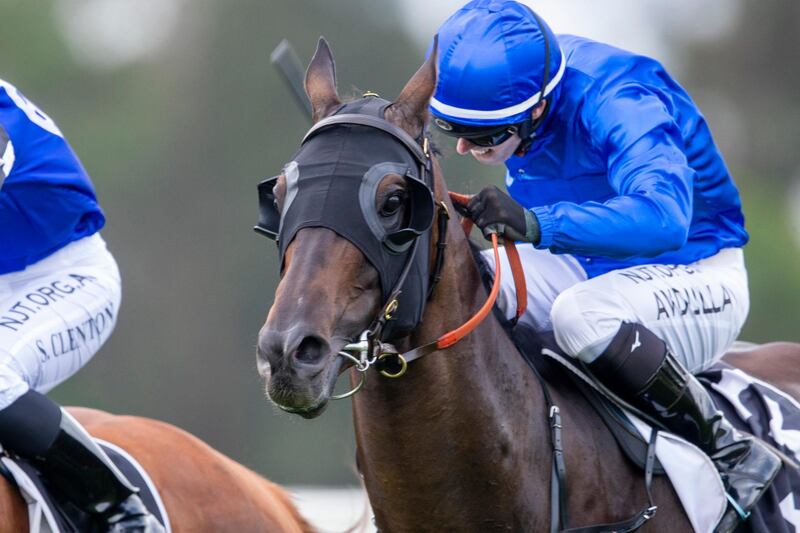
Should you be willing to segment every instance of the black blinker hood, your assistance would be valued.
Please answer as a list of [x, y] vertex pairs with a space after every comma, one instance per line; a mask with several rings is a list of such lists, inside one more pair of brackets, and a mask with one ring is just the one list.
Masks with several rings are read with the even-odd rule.
[[[384, 120], [384, 111], [391, 102], [375, 97], [366, 97], [343, 106], [333, 115], [315, 125], [307, 134], [299, 150], [284, 168], [286, 191], [281, 214], [277, 211], [272, 190], [278, 178], [265, 179], [259, 186], [260, 216], [256, 231], [278, 240], [282, 272], [285, 251], [299, 230], [309, 227], [324, 227], [332, 230], [355, 245], [379, 273], [384, 307], [395, 288], [407, 263], [410, 269], [401, 289], [397, 307], [381, 332], [381, 340], [401, 337], [416, 327], [421, 320], [428, 292], [430, 241], [430, 228], [434, 213], [430, 159], [409, 135]], [[407, 198], [404, 221], [381, 216], [376, 205], [376, 194], [381, 181], [387, 174], [397, 174], [405, 178]], [[326, 262], [324, 251], [320, 251], [319, 262]]]

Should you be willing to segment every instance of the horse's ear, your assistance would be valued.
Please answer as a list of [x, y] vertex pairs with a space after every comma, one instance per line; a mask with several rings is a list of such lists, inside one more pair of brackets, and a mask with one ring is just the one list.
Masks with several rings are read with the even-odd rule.
[[340, 106], [341, 102], [337, 93], [336, 85], [335, 64], [330, 48], [325, 38], [320, 36], [316, 51], [307, 69], [305, 79], [305, 89], [312, 106], [312, 121], [315, 123], [331, 114], [336, 107]]
[[437, 78], [437, 60], [438, 34], [434, 39], [431, 51], [427, 59], [407, 83], [394, 103], [386, 109], [386, 119], [402, 128], [415, 138], [421, 134], [428, 117], [428, 107], [429, 101], [435, 91]]

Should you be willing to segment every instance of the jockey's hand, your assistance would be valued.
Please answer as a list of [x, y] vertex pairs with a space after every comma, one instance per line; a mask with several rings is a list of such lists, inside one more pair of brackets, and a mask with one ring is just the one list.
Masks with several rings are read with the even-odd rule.
[[471, 198], [467, 207], [470, 215], [474, 222], [483, 232], [485, 237], [489, 240], [491, 232], [497, 233], [507, 239], [514, 241], [538, 242], [540, 234], [538, 221], [531, 211], [525, 209], [518, 203], [495, 186], [485, 188]]

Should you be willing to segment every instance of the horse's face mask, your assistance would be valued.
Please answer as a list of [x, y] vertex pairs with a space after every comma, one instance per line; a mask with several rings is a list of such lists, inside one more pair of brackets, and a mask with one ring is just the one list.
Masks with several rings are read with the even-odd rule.
[[[427, 294], [430, 228], [434, 211], [429, 159], [410, 136], [381, 118], [388, 102], [370, 97], [345, 105], [334, 115], [317, 123], [307, 134], [293, 160], [284, 167], [286, 189], [279, 213], [273, 189], [277, 182], [277, 177], [264, 180], [259, 186], [260, 216], [256, 231], [278, 241], [282, 271], [285, 251], [299, 230], [308, 227], [324, 227], [332, 230], [355, 245], [378, 272], [384, 301], [388, 299], [395, 288], [407, 263], [412, 262], [398, 301], [398, 309], [383, 329], [382, 338], [396, 337], [414, 328], [420, 322]], [[405, 188], [382, 210], [375, 204], [380, 182], [391, 173], [404, 178]], [[405, 208], [402, 220], [394, 214], [393, 205]]]

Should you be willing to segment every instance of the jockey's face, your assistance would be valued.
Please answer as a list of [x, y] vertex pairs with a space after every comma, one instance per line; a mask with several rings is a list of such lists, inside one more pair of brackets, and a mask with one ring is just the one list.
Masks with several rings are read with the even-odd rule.
[[[489, 165], [501, 165], [515, 153], [520, 145], [521, 139], [518, 134], [515, 133], [505, 141], [497, 145], [490, 147], [485, 147], [479, 146], [473, 143], [468, 139], [459, 136], [456, 147], [457, 151], [461, 156], [470, 153], [478, 162]], [[531, 115], [534, 122], [543, 114], [548, 101], [543, 101], [531, 110]]]
[[489, 165], [502, 165], [506, 160], [512, 156], [517, 149], [521, 141], [519, 135], [515, 133], [505, 141], [493, 147], [483, 147], [476, 145], [466, 138], [458, 138], [456, 148], [458, 153], [462, 155], [470, 153], [478, 162]]

